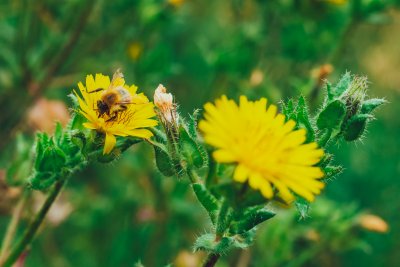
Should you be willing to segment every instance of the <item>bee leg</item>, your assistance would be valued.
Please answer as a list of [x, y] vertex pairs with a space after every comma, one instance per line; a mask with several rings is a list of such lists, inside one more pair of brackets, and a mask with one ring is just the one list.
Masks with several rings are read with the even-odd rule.
[[117, 113], [113, 113], [113, 115], [108, 119], [105, 121], [108, 122], [113, 121], [117, 119], [118, 115]]
[[120, 105], [121, 112], [122, 111], [123, 111], [127, 110], [127, 106], [125, 105]]
[[88, 90], [87, 93], [93, 93], [105, 90], [104, 88], [100, 88], [96, 89], [92, 91], [89, 92]]

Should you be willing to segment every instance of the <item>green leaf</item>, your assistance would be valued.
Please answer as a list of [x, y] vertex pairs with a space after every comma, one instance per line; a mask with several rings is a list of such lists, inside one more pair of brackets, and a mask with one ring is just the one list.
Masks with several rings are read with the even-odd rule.
[[369, 99], [363, 102], [361, 106], [361, 113], [364, 114], [369, 114], [375, 109], [381, 105], [387, 102], [385, 99], [380, 99], [374, 98], [376, 99]]
[[217, 213], [219, 206], [218, 200], [207, 190], [203, 184], [195, 183], [192, 186], [194, 192], [199, 201], [202, 205], [207, 211], [213, 223], [215, 223]]
[[337, 84], [334, 88], [332, 88], [330, 95], [329, 93], [329, 89], [328, 92], [328, 98], [331, 100], [339, 98], [349, 87], [351, 85], [352, 79], [350, 72], [346, 72], [341, 78]]
[[373, 117], [372, 115], [366, 114], [359, 114], [350, 118], [347, 122], [344, 128], [343, 135], [344, 139], [347, 141], [354, 141], [360, 138], [362, 135], [365, 129], [368, 119], [372, 119]]
[[188, 123], [187, 124], [188, 132], [191, 137], [196, 138], [197, 138], [197, 119], [199, 115], [199, 109], [196, 109], [191, 116], [190, 114], [189, 116], [190, 118]]
[[243, 218], [240, 220], [231, 224], [231, 226], [230, 231], [235, 234], [241, 234], [246, 232], [252, 229], [258, 225], [259, 224], [265, 221], [270, 219], [275, 216], [275, 213], [264, 208], [249, 208], [242, 214]]
[[156, 165], [158, 169], [164, 176], [169, 177], [174, 175], [175, 171], [174, 166], [172, 160], [167, 151], [163, 145], [155, 145], [154, 147], [155, 153], [155, 157]]
[[189, 166], [195, 166], [196, 168], [200, 168], [204, 166], [204, 162], [201, 151], [200, 151], [197, 143], [190, 136], [185, 128], [181, 126], [179, 129], [179, 144], [181, 151], [182, 154], [186, 160]]
[[289, 119], [296, 120], [296, 116], [295, 116], [293, 100], [291, 99], [290, 99], [286, 102], [288, 103], [281, 102], [282, 109], [282, 113], [285, 115], [286, 121], [291, 120]]
[[298, 123], [300, 127], [305, 128], [307, 131], [307, 141], [310, 142], [315, 140], [315, 136], [314, 129], [312, 126], [307, 108], [306, 102], [303, 96], [300, 96], [297, 106], [296, 110], [297, 114], [297, 123]]
[[341, 125], [343, 120], [346, 113], [346, 106], [341, 101], [337, 100], [335, 100], [326, 106], [321, 112], [318, 117], [317, 121], [317, 125], [320, 130], [325, 129], [338, 129]]

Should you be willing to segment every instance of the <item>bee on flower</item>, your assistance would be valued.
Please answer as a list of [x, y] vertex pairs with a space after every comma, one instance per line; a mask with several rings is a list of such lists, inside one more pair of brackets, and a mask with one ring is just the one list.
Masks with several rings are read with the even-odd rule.
[[134, 85], [128, 86], [125, 82], [123, 74], [118, 70], [114, 74], [111, 81], [109, 77], [102, 74], [90, 75], [87, 76], [85, 85], [81, 82], [78, 83], [78, 87], [82, 97], [81, 97], [74, 91], [79, 103], [80, 110], [79, 111], [88, 121], [83, 124], [86, 128], [95, 130], [101, 133], [105, 134], [105, 140], [103, 154], [107, 154], [111, 152], [115, 146], [116, 142], [116, 136], [121, 136], [123, 137], [130, 136], [148, 139], [154, 134], [147, 128], [152, 127], [157, 125], [157, 121], [153, 118], [155, 115], [154, 106], [143, 93], [137, 93], [137, 87]]
[[214, 147], [213, 157], [218, 163], [236, 164], [233, 179], [241, 183], [248, 183], [250, 187], [261, 192], [264, 197], [271, 199], [276, 194], [288, 203], [293, 202], [293, 192], [309, 201], [313, 201], [323, 188], [324, 184], [321, 180], [324, 176], [323, 171], [315, 165], [320, 161], [324, 153], [315, 142], [306, 143], [306, 131], [302, 129], [295, 129], [296, 123], [292, 120], [285, 122], [285, 115], [277, 113], [276, 105], [267, 105], [267, 99], [263, 98], [257, 101], [249, 101], [245, 96], [241, 96], [239, 104], [223, 96], [214, 103], [207, 103], [204, 107], [205, 111], [204, 118], [199, 124], [199, 128], [203, 135], [205, 142]]

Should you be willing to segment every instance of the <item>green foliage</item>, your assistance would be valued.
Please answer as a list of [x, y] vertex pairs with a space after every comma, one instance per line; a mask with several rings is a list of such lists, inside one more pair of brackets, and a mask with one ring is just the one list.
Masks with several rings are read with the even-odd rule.
[[347, 141], [354, 141], [362, 137], [364, 131], [366, 127], [368, 120], [369, 119], [373, 118], [373, 116], [368, 114], [359, 114], [354, 116], [346, 122], [343, 132], [344, 139]]
[[242, 234], [247, 232], [251, 230], [261, 223], [266, 221], [270, 219], [275, 216], [275, 213], [268, 210], [264, 208], [254, 207], [250, 207], [252, 208], [248, 208], [239, 216], [238, 221], [232, 223], [231, 227], [230, 229], [232, 233], [237, 234]]
[[317, 121], [317, 125], [319, 129], [324, 130], [324, 129], [333, 130], [340, 128], [341, 124], [346, 112], [346, 108], [345, 104], [338, 100], [335, 100], [326, 106], [319, 114]]

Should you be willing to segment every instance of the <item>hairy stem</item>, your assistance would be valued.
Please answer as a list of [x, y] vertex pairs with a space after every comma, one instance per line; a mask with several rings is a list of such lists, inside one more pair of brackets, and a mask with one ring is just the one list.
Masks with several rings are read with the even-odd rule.
[[22, 237], [18, 242], [12, 249], [10, 253], [7, 257], [2, 267], [8, 267], [12, 266], [17, 259], [18, 259], [21, 254], [31, 242], [34, 238], [35, 234], [43, 221], [47, 213], [66, 182], [66, 179], [62, 179], [57, 181], [49, 193], [45, 202], [38, 213], [36, 215], [34, 219], [25, 231]]
[[216, 262], [219, 260], [220, 256], [220, 254], [218, 254], [210, 253], [207, 257], [205, 263], [204, 261], [203, 267], [211, 267], [215, 266]]

